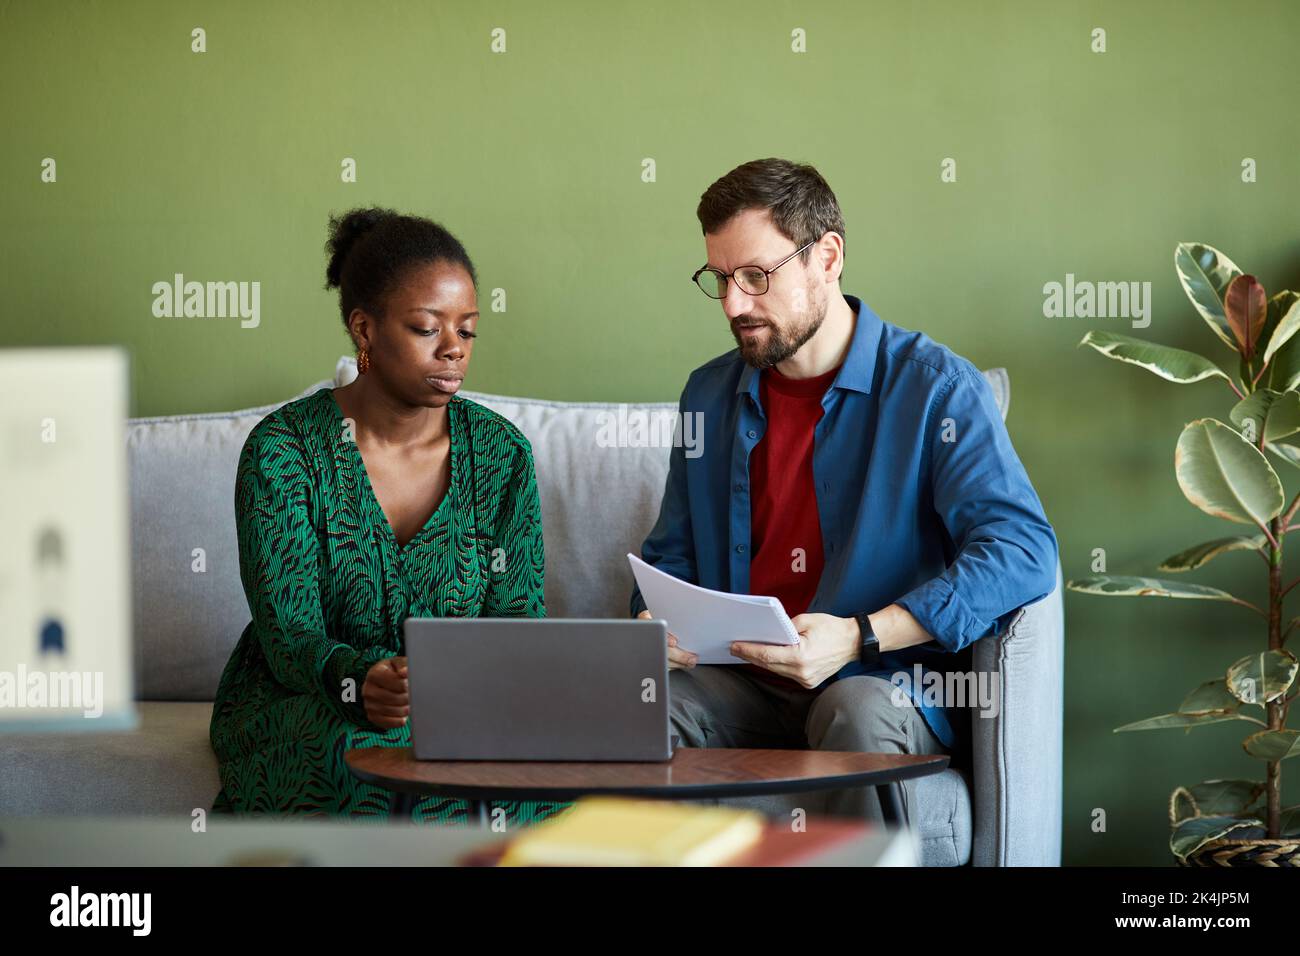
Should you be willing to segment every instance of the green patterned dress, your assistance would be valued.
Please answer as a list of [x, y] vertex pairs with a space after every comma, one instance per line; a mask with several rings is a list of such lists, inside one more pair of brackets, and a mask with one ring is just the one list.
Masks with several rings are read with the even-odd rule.
[[[530, 445], [513, 423], [459, 395], [448, 404], [451, 478], [444, 499], [422, 529], [401, 548], [376, 498], [332, 389], [324, 388], [272, 411], [253, 428], [238, 458], [235, 506], [241, 577], [252, 617], [223, 671], [209, 729], [222, 784], [213, 812], [332, 815], [383, 818], [389, 814], [389, 792], [353, 778], [343, 761], [346, 751], [356, 747], [409, 745], [409, 727], [381, 730], [366, 718], [360, 694], [367, 670], [378, 661], [404, 653], [401, 623], [408, 617], [543, 617], [544, 561], [541, 518]], [[470, 816], [465, 800], [429, 797], [415, 803], [414, 820], [461, 822]], [[498, 802], [511, 826], [554, 816], [568, 803]]]

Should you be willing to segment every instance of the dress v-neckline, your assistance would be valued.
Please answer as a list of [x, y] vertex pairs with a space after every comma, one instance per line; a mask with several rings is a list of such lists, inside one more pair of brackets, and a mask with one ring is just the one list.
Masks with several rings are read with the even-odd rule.
[[[395, 532], [376, 495], [357, 443], [343, 438], [341, 428], [338, 433], [338, 442], [350, 447], [350, 459], [357, 472], [374, 512], [372, 520], [383, 527], [387, 538], [399, 555], [404, 555], [436, 526], [445, 512], [452, 507], [450, 500], [454, 494], [457, 482], [460, 443], [459, 398], [455, 396], [447, 406], [449, 433], [449, 445], [448, 454], [450, 462], [448, 485], [440, 501], [422, 527], [403, 545], [398, 544]], [[323, 388], [335, 412], [336, 421], [341, 425], [345, 423], [346, 418], [331, 388]]]

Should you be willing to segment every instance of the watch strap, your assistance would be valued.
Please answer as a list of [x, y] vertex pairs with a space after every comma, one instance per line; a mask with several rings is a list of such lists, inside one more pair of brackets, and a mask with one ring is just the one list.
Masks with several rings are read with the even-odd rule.
[[860, 640], [859, 661], [865, 669], [869, 670], [878, 668], [880, 664], [879, 640], [870, 623], [867, 612], [855, 615], [860, 631]]

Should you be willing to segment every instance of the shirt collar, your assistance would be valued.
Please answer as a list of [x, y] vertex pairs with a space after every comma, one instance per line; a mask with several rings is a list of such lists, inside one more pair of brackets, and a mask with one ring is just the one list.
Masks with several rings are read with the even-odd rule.
[[[876, 365], [876, 357], [882, 333], [882, 321], [868, 306], [855, 296], [844, 294], [844, 299], [857, 316], [852, 339], [839, 373], [830, 387], [857, 391], [869, 394]], [[736, 393], [749, 393], [757, 403], [759, 377], [756, 369], [746, 363], [736, 386]]]

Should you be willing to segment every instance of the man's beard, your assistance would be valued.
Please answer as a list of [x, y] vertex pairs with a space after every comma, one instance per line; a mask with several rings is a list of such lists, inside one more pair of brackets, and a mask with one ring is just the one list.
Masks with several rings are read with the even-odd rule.
[[780, 329], [770, 323], [766, 323], [769, 333], [764, 342], [746, 342], [739, 334], [733, 322], [731, 329], [738, 346], [741, 358], [749, 365], [760, 370], [774, 366], [791, 357], [816, 334], [826, 315], [825, 302], [819, 304], [815, 311], [807, 315], [806, 321], [785, 330]]

